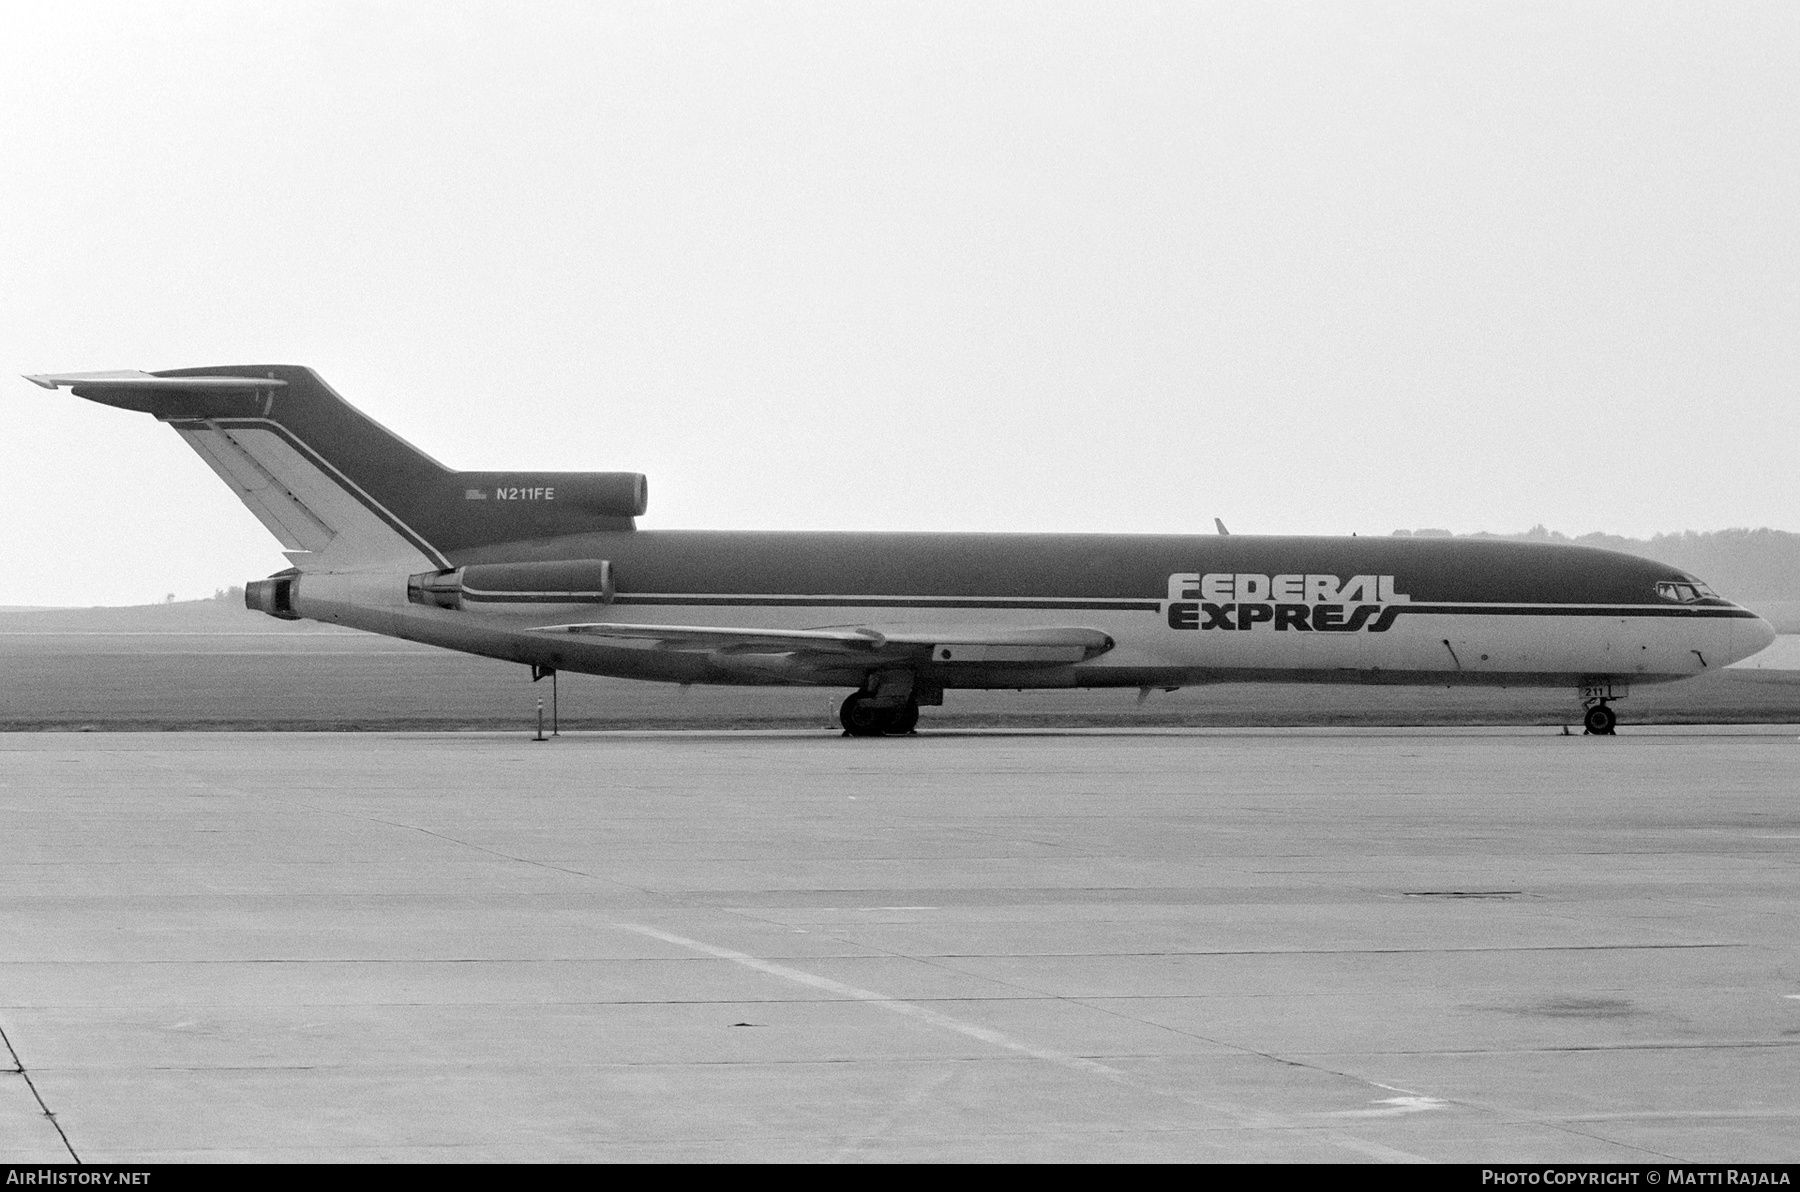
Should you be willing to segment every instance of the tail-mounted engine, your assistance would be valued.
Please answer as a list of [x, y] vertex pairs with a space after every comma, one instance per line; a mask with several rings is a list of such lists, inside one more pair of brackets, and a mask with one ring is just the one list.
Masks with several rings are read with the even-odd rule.
[[301, 619], [294, 606], [294, 594], [299, 575], [287, 574], [246, 582], [244, 591], [246, 607], [254, 611], [261, 611], [280, 619], [293, 620]]
[[553, 604], [610, 604], [614, 595], [612, 564], [604, 559], [523, 563], [477, 564], [446, 571], [419, 573], [408, 578], [408, 599], [414, 603], [467, 611], [508, 611], [521, 606]]

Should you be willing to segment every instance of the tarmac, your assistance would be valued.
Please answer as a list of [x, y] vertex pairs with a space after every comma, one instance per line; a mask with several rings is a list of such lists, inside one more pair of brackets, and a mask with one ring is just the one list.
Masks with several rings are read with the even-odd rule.
[[1353, 729], [929, 732], [907, 739], [848, 740], [820, 731], [590, 733], [533, 744], [527, 734], [15, 733], [0, 739], [0, 1162], [743, 1160], [1793, 1162], [1800, 1151], [1800, 742], [1793, 727], [1626, 728], [1614, 739], [1560, 736], [1556, 729]]

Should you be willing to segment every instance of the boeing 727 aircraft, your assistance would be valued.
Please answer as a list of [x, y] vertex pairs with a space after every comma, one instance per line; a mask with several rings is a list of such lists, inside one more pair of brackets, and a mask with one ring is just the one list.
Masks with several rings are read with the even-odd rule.
[[358, 412], [304, 366], [246, 366], [32, 376], [34, 384], [157, 417], [190, 444], [282, 544], [293, 568], [246, 585], [246, 604], [276, 617], [313, 619], [525, 664], [537, 675], [565, 671], [681, 683], [809, 685], [852, 689], [839, 714], [850, 735], [906, 734], [948, 688], [1168, 688], [1232, 680], [1567, 687], [1581, 702], [1589, 733], [1610, 734], [1629, 686], [1691, 677], [1752, 655], [1775, 638], [1768, 623], [1675, 568], [1621, 553], [1564, 545], [1445, 538], [637, 531], [648, 493], [639, 473], [454, 472]]

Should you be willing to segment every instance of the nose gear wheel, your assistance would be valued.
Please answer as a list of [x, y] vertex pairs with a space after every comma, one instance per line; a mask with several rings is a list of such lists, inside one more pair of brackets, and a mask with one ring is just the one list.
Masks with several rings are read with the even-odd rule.
[[1607, 703], [1601, 702], [1591, 706], [1584, 712], [1584, 731], [1586, 735], [1614, 735], [1617, 721], [1616, 714]]

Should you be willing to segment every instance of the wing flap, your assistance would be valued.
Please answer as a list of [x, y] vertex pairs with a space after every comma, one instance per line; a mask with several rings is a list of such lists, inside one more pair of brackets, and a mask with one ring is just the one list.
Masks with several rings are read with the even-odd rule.
[[535, 632], [556, 632], [615, 639], [626, 642], [646, 642], [664, 649], [747, 652], [789, 652], [805, 650], [844, 653], [871, 652], [883, 644], [879, 637], [858, 629], [826, 629], [796, 630], [619, 623], [579, 623], [536, 627]]
[[649, 643], [652, 648], [727, 653], [823, 653], [861, 655], [872, 660], [917, 660], [940, 664], [989, 663], [1049, 664], [1082, 662], [1112, 648], [1114, 639], [1099, 630], [1078, 627], [918, 626], [893, 627], [862, 626], [803, 629], [776, 629], [598, 622], [542, 626], [533, 631], [567, 633], [634, 643]]

